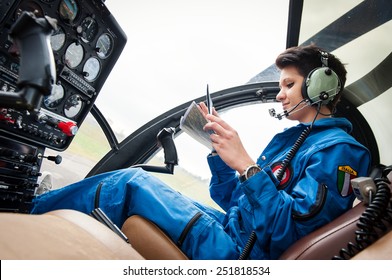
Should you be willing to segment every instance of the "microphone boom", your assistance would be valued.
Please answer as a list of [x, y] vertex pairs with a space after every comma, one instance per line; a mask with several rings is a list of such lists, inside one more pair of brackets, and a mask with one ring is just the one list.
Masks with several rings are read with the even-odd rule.
[[[269, 113], [271, 117], [274, 117], [280, 120], [284, 117], [288, 118], [287, 117], [294, 111], [294, 113], [301, 110], [307, 106], [309, 106], [311, 105], [308, 101], [307, 99], [303, 99], [297, 104], [293, 107], [288, 110], [285, 110], [281, 113], [277, 114], [274, 108], [269, 109]], [[294, 110], [301, 104], [305, 102], [307, 102], [307, 105], [295, 111]]]

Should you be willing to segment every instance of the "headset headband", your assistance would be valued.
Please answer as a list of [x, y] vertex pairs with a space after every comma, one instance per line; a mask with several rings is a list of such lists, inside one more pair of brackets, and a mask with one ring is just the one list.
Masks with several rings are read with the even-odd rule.
[[321, 62], [323, 67], [328, 67], [328, 53], [320, 50], [319, 51], [321, 55]]

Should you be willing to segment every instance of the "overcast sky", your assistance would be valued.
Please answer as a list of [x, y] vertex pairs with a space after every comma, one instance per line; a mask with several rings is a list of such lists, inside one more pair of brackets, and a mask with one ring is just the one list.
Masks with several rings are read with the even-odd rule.
[[129, 1], [107, 0], [105, 3], [127, 35], [128, 40], [125, 48], [96, 101], [98, 107], [113, 124], [116, 129], [129, 133], [158, 115], [176, 106], [205, 94], [207, 82], [212, 92], [247, 83], [254, 76], [272, 64], [277, 54], [284, 50], [286, 37], [288, 0], [269, 1], [249, 0], [137, 0]]
[[[266, 68], [273, 64], [277, 55], [284, 50], [286, 41], [287, 19], [289, 0], [268, 1], [264, 0], [121, 0], [108, 0], [104, 2], [124, 31], [128, 39], [126, 46], [103, 87], [96, 101], [98, 107], [111, 124], [115, 131], [128, 135], [152, 119], [174, 107], [204, 95], [208, 84], [211, 93], [228, 88], [245, 84], [252, 78]], [[243, 111], [237, 112], [235, 116], [225, 115], [225, 120], [239, 132], [247, 150], [256, 159], [264, 146], [283, 123], [269, 117], [267, 108], [258, 108], [258, 112]], [[206, 148], [195, 141], [190, 140], [186, 135], [175, 139], [181, 165], [199, 175], [209, 177], [209, 170], [205, 162]], [[258, 119], [255, 123], [247, 123], [244, 119]], [[246, 133], [253, 133], [250, 138]], [[261, 118], [267, 119], [266, 123]]]

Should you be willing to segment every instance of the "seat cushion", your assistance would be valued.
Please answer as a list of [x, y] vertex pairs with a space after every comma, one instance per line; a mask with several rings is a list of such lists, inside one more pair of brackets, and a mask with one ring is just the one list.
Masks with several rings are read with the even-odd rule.
[[184, 260], [188, 259], [187, 257], [172, 241], [158, 226], [146, 219], [137, 215], [135, 215], [128, 218], [123, 225], [121, 230], [128, 238], [133, 247], [146, 259], [153, 260]]
[[131, 245], [127, 243], [107, 227], [93, 218], [83, 213], [72, 210], [57, 210], [41, 215], [37, 215], [10, 213], [0, 213], [0, 223], [2, 226], [0, 233], [0, 259], [18, 259], [29, 260], [33, 259], [37, 260], [48, 259], [64, 260], [81, 259], [143, 259], [141, 255], [133, 249]]
[[354, 242], [356, 237], [355, 232], [358, 229], [356, 225], [359, 218], [365, 209], [365, 205], [361, 202], [351, 209], [328, 224], [322, 227], [299, 240], [287, 249], [280, 257], [280, 259], [293, 260], [329, 260], [338, 255], [341, 248], [345, 248], [348, 242]]

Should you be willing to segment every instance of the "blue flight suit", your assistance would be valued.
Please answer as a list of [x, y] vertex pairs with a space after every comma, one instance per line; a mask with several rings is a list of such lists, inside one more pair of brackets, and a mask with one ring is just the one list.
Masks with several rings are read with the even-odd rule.
[[256, 232], [257, 240], [250, 255], [250, 259], [277, 259], [292, 243], [342, 214], [352, 206], [354, 196], [349, 183], [351, 178], [368, 175], [371, 161], [369, 151], [348, 134], [352, 128], [351, 122], [343, 118], [325, 118], [316, 121], [313, 125], [312, 130], [291, 161], [281, 181], [277, 180], [275, 175], [285, 157], [308, 124], [299, 124], [276, 135], [256, 161], [263, 170], [241, 184], [238, 173], [225, 164], [219, 156], [208, 155], [207, 159], [212, 173], [210, 188], [211, 197], [221, 206], [225, 213], [203, 205], [180, 194], [149, 173], [137, 168], [128, 168], [97, 175], [60, 189], [51, 191], [36, 198], [31, 213], [42, 213], [57, 209], [73, 209], [89, 213], [98, 205], [119, 228], [127, 217], [136, 214], [143, 216], [158, 225], [183, 251], [190, 259], [238, 259], [252, 231]]

